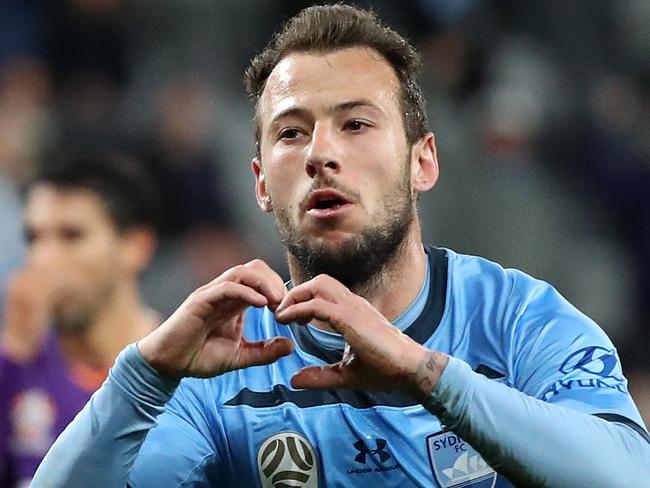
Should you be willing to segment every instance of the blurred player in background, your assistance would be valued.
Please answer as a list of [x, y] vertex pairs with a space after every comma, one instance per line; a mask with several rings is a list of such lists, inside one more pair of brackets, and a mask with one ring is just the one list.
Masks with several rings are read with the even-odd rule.
[[48, 163], [27, 188], [25, 199], [24, 228], [27, 251], [26, 264], [14, 274], [8, 285], [0, 354], [0, 486], [6, 488], [27, 486], [47, 449], [104, 380], [119, 351], [126, 345], [152, 331], [159, 319], [155, 313], [141, 302], [138, 290], [138, 278], [153, 256], [156, 240], [154, 226], [158, 196], [146, 173], [132, 161], [120, 158], [88, 155]]
[[372, 14], [346, 5], [310, 7], [289, 21], [281, 33], [252, 62], [245, 78], [256, 105], [257, 157], [252, 161], [258, 205], [273, 215], [287, 251], [292, 280], [288, 285], [262, 260], [234, 267], [196, 291], [159, 328], [121, 353], [107, 381], [56, 442], [37, 471], [33, 487], [114, 487], [248, 486], [305, 488], [363, 486], [470, 488], [521, 487], [577, 488], [650, 487], [650, 439], [628, 390], [614, 346], [598, 326], [572, 306], [549, 284], [481, 258], [423, 245], [417, 207], [418, 195], [437, 183], [438, 165], [433, 134], [428, 130], [417, 78], [418, 54], [400, 35], [380, 24]]

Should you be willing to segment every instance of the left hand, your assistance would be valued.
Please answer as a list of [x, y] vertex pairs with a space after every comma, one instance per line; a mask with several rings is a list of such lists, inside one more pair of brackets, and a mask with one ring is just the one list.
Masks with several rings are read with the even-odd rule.
[[344, 337], [354, 355], [352, 361], [343, 361], [327, 366], [312, 366], [301, 369], [292, 379], [292, 386], [296, 388], [311, 388], [326, 389], [347, 388], [367, 390], [401, 391], [417, 398], [429, 393], [442, 372], [447, 361], [447, 355], [434, 352], [417, 343], [393, 325], [365, 299], [353, 293], [337, 280], [327, 275], [320, 275], [291, 289], [281, 302], [275, 312], [276, 319], [282, 323], [296, 322], [305, 323], [315, 320], [324, 321]]

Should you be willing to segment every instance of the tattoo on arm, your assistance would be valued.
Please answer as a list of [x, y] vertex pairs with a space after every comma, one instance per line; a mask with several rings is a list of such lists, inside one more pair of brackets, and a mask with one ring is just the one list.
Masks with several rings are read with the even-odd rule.
[[435, 387], [448, 361], [448, 355], [439, 352], [431, 351], [425, 357], [418, 367], [415, 375], [416, 397], [419, 400], [424, 400], [431, 394], [431, 390]]

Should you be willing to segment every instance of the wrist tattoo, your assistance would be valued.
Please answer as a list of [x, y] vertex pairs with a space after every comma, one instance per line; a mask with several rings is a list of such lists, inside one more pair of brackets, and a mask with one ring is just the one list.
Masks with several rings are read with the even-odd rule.
[[438, 352], [430, 351], [425, 357], [418, 367], [415, 375], [417, 395], [419, 399], [423, 399], [430, 395], [431, 391], [437, 383], [448, 361], [447, 356]]

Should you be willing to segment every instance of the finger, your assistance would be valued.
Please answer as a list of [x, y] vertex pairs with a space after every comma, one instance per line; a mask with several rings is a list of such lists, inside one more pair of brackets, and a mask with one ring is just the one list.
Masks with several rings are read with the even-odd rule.
[[279, 323], [288, 323], [292, 322], [307, 323], [315, 319], [327, 322], [337, 332], [345, 336], [348, 328], [337, 316], [338, 305], [321, 298], [314, 298], [309, 301], [288, 306], [287, 308], [276, 310], [275, 316]]
[[248, 306], [261, 307], [267, 305], [267, 298], [262, 294], [255, 290], [243, 284], [226, 281], [210, 287], [204, 287], [199, 289], [190, 296], [192, 302], [198, 309], [198, 314], [203, 317], [211, 316], [215, 309], [223, 312], [227, 311], [231, 308], [236, 309], [244, 308]]
[[269, 308], [274, 310], [288, 292], [287, 288], [282, 277], [265, 262], [259, 259], [256, 259], [244, 265], [259, 270], [266, 278], [265, 283], [275, 291], [276, 295], [269, 297]]
[[267, 298], [269, 308], [274, 309], [281, 302], [287, 291], [282, 278], [264, 262], [260, 260], [255, 260], [243, 265], [237, 266], [222, 275], [217, 281], [232, 281], [243, 284], [252, 288], [262, 294]]
[[326, 366], [311, 366], [303, 368], [294, 375], [291, 380], [292, 387], [302, 389], [336, 389], [346, 387], [340, 363]]
[[328, 275], [320, 275], [289, 290], [285, 297], [279, 305], [277, 309], [281, 310], [293, 304], [307, 301], [313, 298], [320, 297], [325, 299], [333, 303], [338, 303], [337, 296], [342, 292], [347, 290], [343, 284]]
[[250, 342], [244, 340], [240, 347], [240, 354], [238, 360], [237, 368], [244, 368], [249, 366], [262, 365], [272, 363], [284, 356], [291, 354], [294, 349], [294, 344], [290, 339], [283, 337], [275, 337], [270, 340]]

